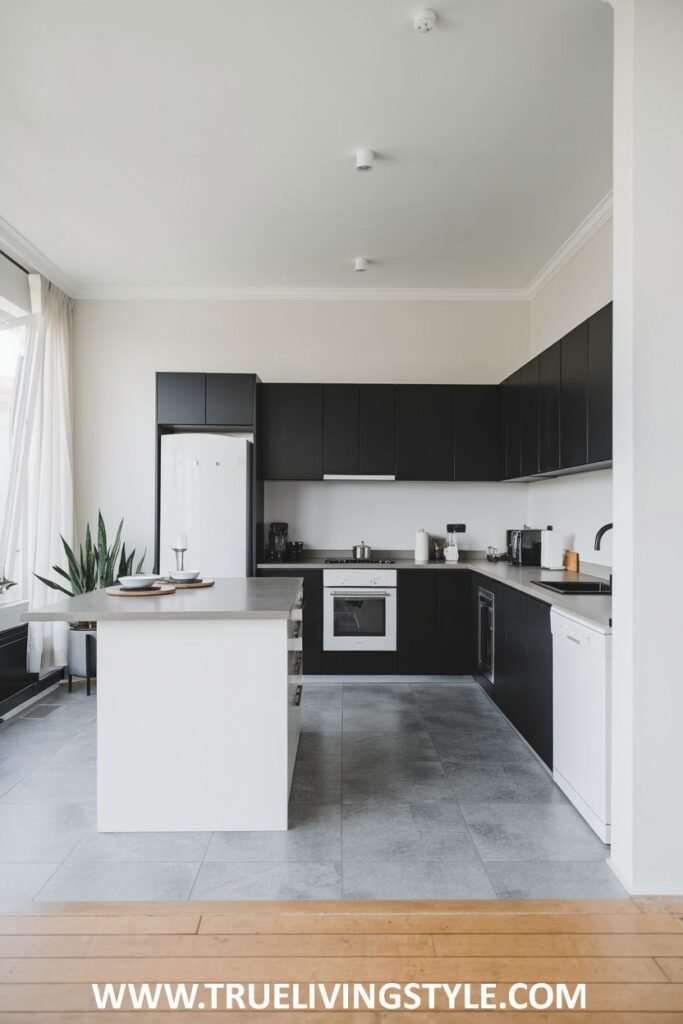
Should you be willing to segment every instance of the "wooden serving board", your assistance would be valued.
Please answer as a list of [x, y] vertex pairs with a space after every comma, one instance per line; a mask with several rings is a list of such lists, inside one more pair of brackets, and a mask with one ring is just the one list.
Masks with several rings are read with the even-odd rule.
[[198, 589], [211, 587], [215, 584], [214, 580], [207, 579], [199, 581], [193, 581], [184, 583], [178, 582], [173, 582], [172, 584], [177, 590], [186, 589]]
[[125, 589], [119, 586], [106, 588], [106, 593], [111, 596], [141, 597], [144, 596], [162, 596], [174, 593], [176, 588], [172, 585], [163, 584], [154, 588], [146, 589]]

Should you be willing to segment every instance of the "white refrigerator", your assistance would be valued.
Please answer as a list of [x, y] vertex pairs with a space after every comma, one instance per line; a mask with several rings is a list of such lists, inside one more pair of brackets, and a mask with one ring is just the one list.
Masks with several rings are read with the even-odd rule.
[[192, 433], [174, 433], [161, 436], [159, 530], [159, 571], [164, 574], [176, 566], [173, 546], [179, 536], [186, 536], [185, 569], [199, 571], [202, 577], [246, 577], [250, 572], [251, 528], [251, 484], [252, 444], [248, 438], [214, 434]]

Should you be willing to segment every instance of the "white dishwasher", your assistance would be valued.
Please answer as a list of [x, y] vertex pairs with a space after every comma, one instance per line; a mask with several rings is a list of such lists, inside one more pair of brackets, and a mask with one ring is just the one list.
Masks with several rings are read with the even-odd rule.
[[611, 635], [592, 628], [553, 607], [551, 611], [551, 627], [553, 638], [553, 773], [555, 781], [604, 843], [610, 841], [611, 729]]

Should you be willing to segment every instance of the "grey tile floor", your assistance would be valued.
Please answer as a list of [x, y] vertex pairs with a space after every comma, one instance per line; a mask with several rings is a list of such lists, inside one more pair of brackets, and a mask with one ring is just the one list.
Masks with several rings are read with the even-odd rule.
[[607, 898], [625, 895], [606, 863], [608, 853], [508, 723], [470, 679], [449, 683], [304, 682], [302, 734], [290, 805], [291, 828], [287, 833], [97, 834], [95, 822], [96, 697], [61, 689], [0, 727], [0, 900], [272, 899], [381, 898]]

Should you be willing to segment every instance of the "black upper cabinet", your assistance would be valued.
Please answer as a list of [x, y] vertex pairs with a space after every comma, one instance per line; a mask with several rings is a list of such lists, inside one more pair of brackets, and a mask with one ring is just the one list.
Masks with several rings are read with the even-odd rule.
[[255, 410], [255, 392], [257, 377], [253, 374], [229, 373], [212, 373], [206, 375], [206, 425], [215, 425], [254, 428]]
[[454, 387], [454, 480], [479, 481], [498, 480], [500, 476], [499, 453], [499, 389], [495, 386], [460, 385]]
[[588, 323], [588, 383], [587, 406], [587, 461], [591, 463], [612, 460], [612, 305], [611, 303], [590, 317]]
[[395, 444], [396, 426], [396, 411], [395, 386], [382, 384], [359, 385], [360, 456], [359, 472], [364, 475], [394, 475], [396, 471], [396, 448]]
[[263, 477], [267, 480], [320, 480], [323, 474], [323, 386], [318, 384], [264, 384], [263, 389]]
[[521, 475], [521, 400], [522, 372], [518, 370], [504, 381], [501, 388], [502, 410], [501, 428], [502, 432], [502, 447], [504, 464], [501, 468], [504, 479], [515, 479]]
[[439, 599], [438, 570], [406, 570], [398, 572], [398, 671], [402, 674], [435, 674], [439, 672]]
[[360, 440], [359, 386], [352, 384], [328, 384], [323, 386], [323, 474], [358, 474], [360, 470]]
[[521, 444], [520, 467], [522, 477], [538, 474], [539, 468], [539, 357], [533, 359], [522, 368], [521, 375], [521, 407], [520, 411], [521, 431]]
[[550, 605], [526, 597], [526, 738], [539, 756], [551, 769], [553, 762], [553, 701], [552, 652], [552, 637], [550, 623]]
[[411, 480], [453, 480], [454, 470], [453, 387], [446, 385], [396, 385], [396, 474], [398, 479]]
[[588, 374], [588, 323], [587, 320], [561, 339], [561, 396], [560, 419], [560, 468], [564, 469], [585, 465], [587, 461], [587, 396]]
[[206, 421], [206, 375], [202, 373], [164, 373], [157, 373], [157, 424], [204, 425]]
[[438, 571], [439, 585], [439, 672], [448, 675], [469, 675], [475, 671], [475, 639], [473, 627], [472, 600], [472, 588], [471, 573], [448, 569]]
[[560, 462], [560, 398], [561, 376], [561, 342], [557, 342], [539, 355], [539, 472], [544, 473], [559, 470]]

